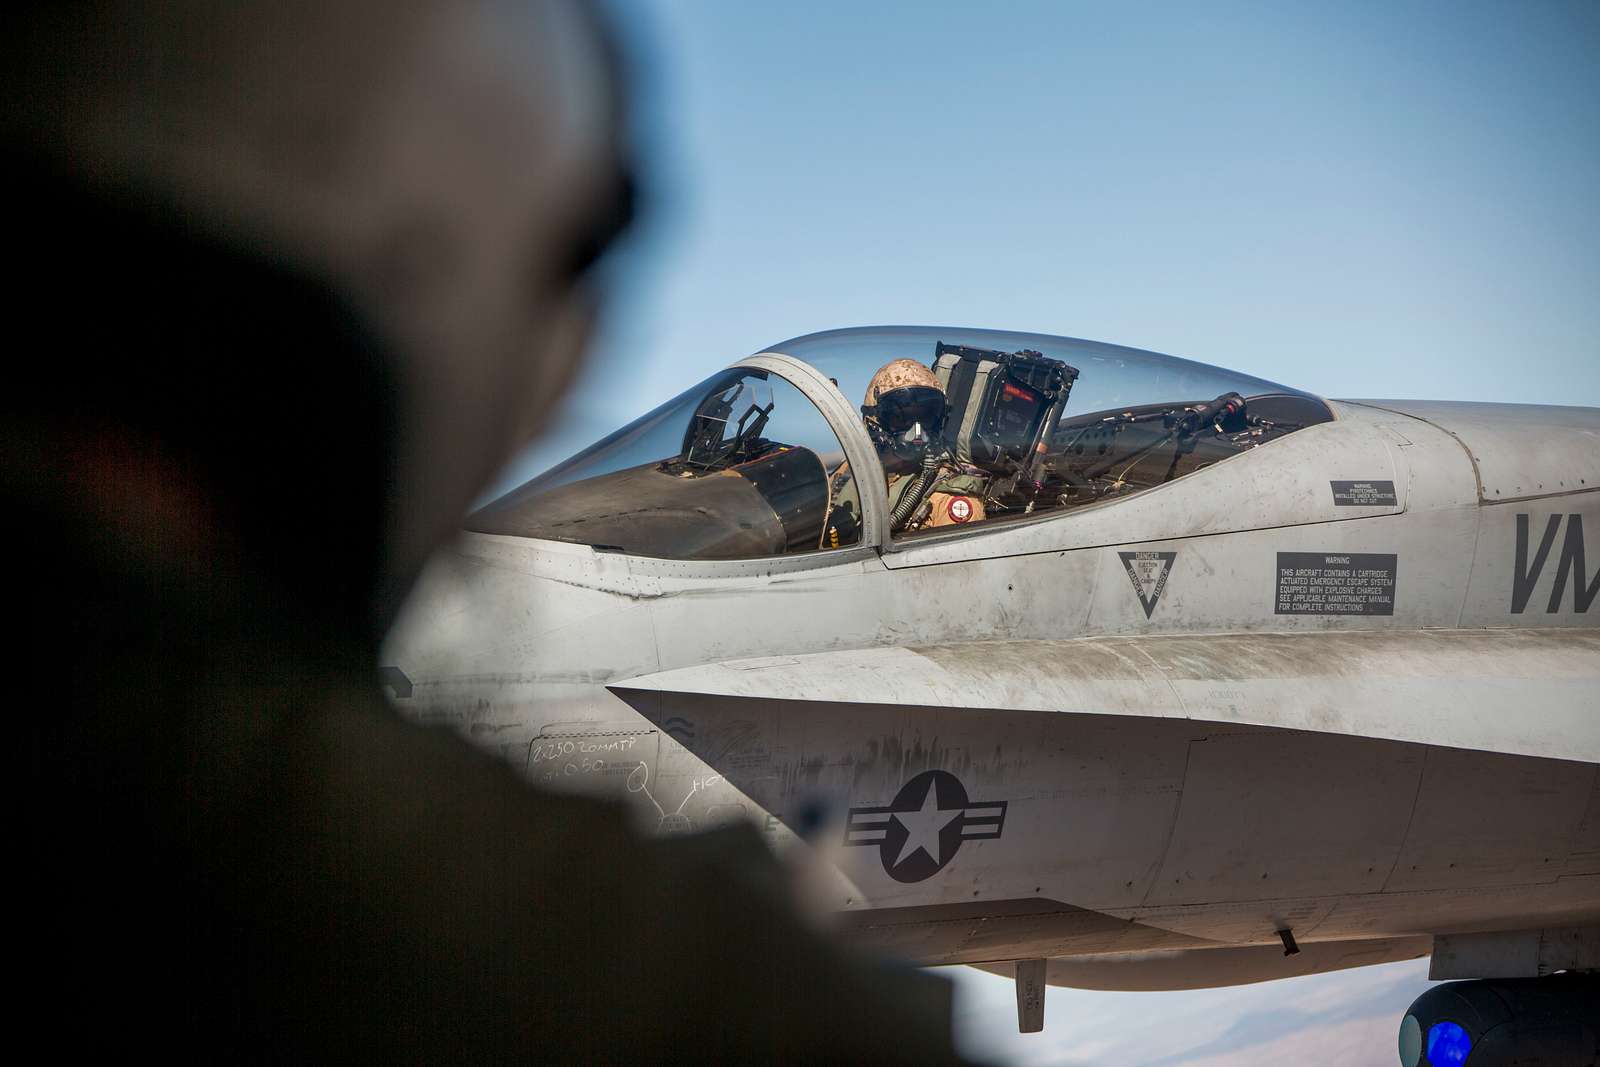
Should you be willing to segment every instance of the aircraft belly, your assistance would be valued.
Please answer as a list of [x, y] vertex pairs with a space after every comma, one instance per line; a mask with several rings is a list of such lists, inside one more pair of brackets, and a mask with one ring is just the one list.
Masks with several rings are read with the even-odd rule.
[[1573, 924], [1600, 920], [1600, 876], [1578, 876], [1531, 884], [1409, 891], [1378, 891], [1373, 893], [1256, 900], [1222, 900], [1197, 904], [1107, 910], [1113, 914], [1144, 925], [1224, 943], [1268, 943], [1276, 940], [1276, 929], [1291, 927], [1299, 940], [1311, 941], [1355, 939]]
[[[865, 914], [872, 940], [921, 960], [949, 962], [1174, 946], [1168, 934], [1218, 943], [1265, 943], [1286, 927], [1311, 940], [1401, 936], [1515, 919], [1526, 926], [1600, 911], [1598, 879], [1569, 873], [1583, 854], [1597, 771], [1591, 763], [1471, 752], [1366, 737], [1179, 719], [1088, 713], [1055, 714], [676, 693], [618, 688], [620, 695], [649, 715], [693, 724], [692, 756], [723, 777], [727, 787], [792, 831], [809, 834], [819, 854], [845, 876], [828, 907]], [[982, 835], [915, 838], [888, 830], [896, 821], [996, 811]], [[962, 787], [957, 802], [913, 784], [936, 771]], [[1018, 901], [1048, 902], [1048, 914], [1016, 912]], [[822, 809], [832, 813], [812, 831], [802, 825]], [[929, 851], [921, 864], [907, 849], [918, 842]]]
[[[1225, 900], [1264, 900], [1372, 892], [1382, 889], [1403, 843], [1426, 749], [1420, 746], [1376, 743], [1356, 737], [1253, 730], [1240, 733], [1214, 732], [1190, 744], [1180, 809], [1160, 872], [1143, 903], [1151, 907]], [[1321, 916], [1315, 913], [1280, 916], [1282, 925], [1309, 927]]]
[[838, 921], [851, 943], [878, 952], [933, 965], [987, 962], [1000, 959], [1047, 958], [1101, 953], [1191, 949], [1213, 946], [1214, 942], [1041, 898], [1027, 898], [1013, 901], [984, 901], [966, 904], [877, 908], [842, 913]]
[[[1432, 943], [1429, 937], [1394, 938], [1302, 943], [1297, 954], [1287, 957], [1279, 944], [1209, 947], [1199, 950], [1151, 950], [1079, 955], [1049, 959], [1046, 980], [1050, 985], [1099, 990], [1148, 991], [1210, 988], [1264, 981], [1418, 958], [1427, 955]], [[1009, 977], [1010, 964], [982, 968]]]
[[1548, 883], [1568, 872], [1568, 864], [1594, 794], [1598, 771], [1596, 764], [1532, 759], [1500, 754], [1431, 747], [1426, 752], [1422, 778], [1406, 842], [1383, 888], [1389, 891], [1471, 888]]

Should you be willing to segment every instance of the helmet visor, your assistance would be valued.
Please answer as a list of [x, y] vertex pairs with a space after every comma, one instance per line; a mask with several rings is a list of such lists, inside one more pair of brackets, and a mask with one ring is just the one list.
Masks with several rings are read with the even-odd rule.
[[941, 429], [945, 413], [945, 396], [940, 390], [925, 386], [908, 386], [882, 394], [877, 402], [877, 422], [888, 433], [902, 433], [918, 423], [930, 434], [936, 434]]

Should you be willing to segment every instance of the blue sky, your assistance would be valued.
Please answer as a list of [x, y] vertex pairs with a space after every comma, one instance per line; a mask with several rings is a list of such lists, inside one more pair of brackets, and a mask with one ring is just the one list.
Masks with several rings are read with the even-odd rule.
[[[515, 484], [735, 359], [792, 335], [853, 324], [924, 323], [1040, 331], [1133, 345], [1226, 366], [1328, 396], [1385, 396], [1600, 405], [1600, 2], [1103, 3], [761, 3], [700, 0], [614, 0], [641, 66], [640, 105], [652, 211], [613, 267], [619, 288], [610, 322], [562, 422], [514, 463], [502, 481]], [[1397, 1017], [1424, 983], [1419, 963], [1241, 988], [1178, 994], [1098, 994], [1053, 989], [1046, 1034], [1015, 1036], [1009, 983], [974, 971], [960, 977], [960, 1030], [969, 1047], [1018, 1062], [1253, 1064], [1301, 1058], [1311, 1040], [1322, 1064], [1393, 1064]]]
[[1600, 3], [1429, 3], [813, 3], [785, 5], [698, 0], [615, 0], [639, 63], [640, 120], [653, 208], [615, 268], [620, 284], [610, 324], [564, 424], [517, 462], [508, 481], [549, 464], [739, 356], [811, 330], [884, 322], [997, 327], [1090, 337], [1212, 362], [1331, 396], [1397, 396], [1600, 405]]
[[990, 1063], [1034, 1067], [1100, 1067], [1276, 1067], [1288, 1063], [1307, 1063], [1322, 1067], [1395, 1067], [1398, 1021], [1409, 1003], [1429, 986], [1425, 960], [1236, 987], [1175, 993], [1114, 993], [1051, 988], [1047, 993], [1045, 1032], [1025, 1035], [1016, 1033], [1014, 988], [1010, 980], [969, 968], [948, 968], [940, 972], [956, 980], [955, 1026], [959, 1045], [971, 1056]]

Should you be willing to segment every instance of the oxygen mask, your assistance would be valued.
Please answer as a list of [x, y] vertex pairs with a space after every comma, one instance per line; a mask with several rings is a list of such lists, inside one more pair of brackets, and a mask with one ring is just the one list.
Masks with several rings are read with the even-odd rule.
[[945, 398], [940, 390], [924, 387], [906, 387], [883, 394], [876, 405], [863, 411], [886, 473], [891, 474], [906, 473], [920, 468], [929, 449], [936, 441], [945, 416]]

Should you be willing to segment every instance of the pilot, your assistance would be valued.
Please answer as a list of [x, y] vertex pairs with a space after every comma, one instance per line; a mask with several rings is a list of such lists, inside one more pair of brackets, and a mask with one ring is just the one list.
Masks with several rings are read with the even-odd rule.
[[[949, 451], [942, 433], [947, 412], [944, 388], [935, 374], [926, 366], [911, 358], [892, 360], [877, 371], [870, 382], [862, 406], [863, 420], [886, 473], [892, 533], [964, 524], [985, 519], [986, 475], [959, 464]], [[830, 512], [824, 526], [824, 548], [848, 542], [859, 520], [860, 503], [847, 463], [835, 472], [830, 485]]]

